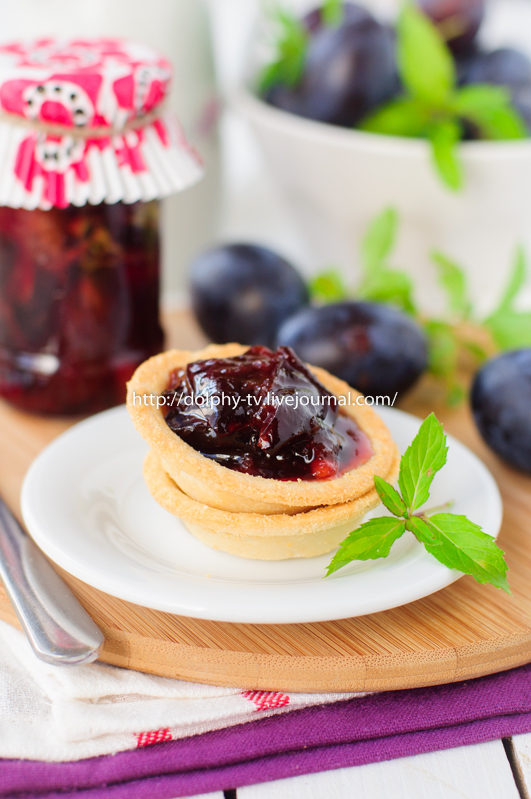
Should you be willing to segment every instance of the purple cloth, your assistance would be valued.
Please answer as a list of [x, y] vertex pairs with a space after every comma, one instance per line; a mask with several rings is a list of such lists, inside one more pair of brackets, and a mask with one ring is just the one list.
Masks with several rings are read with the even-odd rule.
[[431, 751], [472, 744], [531, 731], [531, 665], [465, 682], [427, 688], [390, 692], [308, 708], [176, 741], [158, 744], [142, 749], [70, 763], [46, 763], [34, 761], [0, 761], [0, 797], [14, 799], [95, 799], [169, 799], [237, 787], [304, 774], [386, 760]]

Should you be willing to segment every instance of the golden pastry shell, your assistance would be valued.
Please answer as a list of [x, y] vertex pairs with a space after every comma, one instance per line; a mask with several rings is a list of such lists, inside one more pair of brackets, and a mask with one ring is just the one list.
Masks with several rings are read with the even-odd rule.
[[[183, 521], [190, 532], [209, 546], [243, 557], [265, 560], [278, 560], [296, 557], [313, 557], [329, 552], [337, 547], [352, 530], [359, 525], [367, 512], [378, 506], [380, 500], [374, 487], [363, 496], [345, 503], [327, 506], [295, 514], [275, 514], [235, 513], [217, 509], [196, 501], [183, 492], [165, 471], [157, 455], [152, 450], [146, 458], [144, 465], [144, 476], [148, 489], [156, 501], [166, 510]], [[397, 476], [400, 459], [399, 453], [395, 451], [390, 470], [385, 477], [393, 483]]]

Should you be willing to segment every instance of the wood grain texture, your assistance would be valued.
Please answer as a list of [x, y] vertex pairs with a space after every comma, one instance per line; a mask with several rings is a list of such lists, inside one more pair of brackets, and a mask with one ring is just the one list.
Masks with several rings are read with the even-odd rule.
[[487, 743], [397, 759], [391, 761], [329, 771], [245, 787], [237, 789], [237, 799], [331, 799], [429, 799], [520, 799], [501, 740]]
[[[436, 411], [449, 431], [478, 453], [496, 477], [504, 500], [504, 522], [499, 541], [507, 555], [512, 596], [467, 577], [430, 597], [393, 610], [358, 618], [313, 624], [275, 625], [248, 625], [211, 622], [172, 615], [140, 607], [102, 593], [65, 574], [66, 580], [107, 636], [102, 660], [117, 665], [166, 676], [216, 684], [267, 690], [302, 691], [351, 691], [396, 689], [456, 681], [510, 668], [531, 660], [531, 480], [501, 464], [479, 439], [465, 406], [457, 411]], [[35, 454], [73, 421], [39, 419], [0, 405], [0, 491], [18, 513], [22, 478]], [[203, 341], [187, 315], [177, 315], [171, 322], [171, 345], [184, 347], [201, 346]], [[422, 388], [409, 401], [407, 409], [425, 416], [434, 406], [423, 404]], [[0, 617], [15, 624], [17, 620], [3, 592], [0, 596]]]

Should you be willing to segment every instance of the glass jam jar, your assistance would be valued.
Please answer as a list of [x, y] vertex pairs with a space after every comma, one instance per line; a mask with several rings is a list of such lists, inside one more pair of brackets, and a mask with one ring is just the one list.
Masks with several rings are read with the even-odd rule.
[[125, 398], [125, 384], [140, 363], [163, 348], [163, 335], [159, 320], [159, 262], [158, 201], [105, 205], [29, 210], [0, 207], [0, 394], [23, 410], [45, 413], [76, 414], [90, 413], [122, 403]]
[[163, 335], [159, 320], [159, 199], [194, 183], [201, 175], [200, 163], [175, 122], [162, 113], [161, 104], [167, 92], [171, 70], [167, 62], [144, 46], [107, 39], [59, 42], [50, 39], [0, 46], [0, 299], [0, 396], [26, 411], [50, 414], [88, 414], [119, 404], [125, 400], [125, 384], [140, 363], [163, 348]]

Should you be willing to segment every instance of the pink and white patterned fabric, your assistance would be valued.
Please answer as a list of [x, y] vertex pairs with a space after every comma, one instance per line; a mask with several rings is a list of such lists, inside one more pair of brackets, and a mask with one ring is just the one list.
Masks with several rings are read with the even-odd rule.
[[115, 39], [69, 40], [40, 39], [32, 42], [17, 42], [0, 46], [0, 205], [30, 209], [102, 203], [146, 201], [180, 191], [196, 182], [203, 175], [200, 159], [188, 143], [178, 122], [163, 111], [162, 104], [167, 95], [171, 77], [171, 64], [148, 47]]

